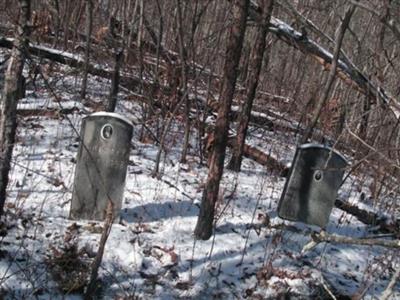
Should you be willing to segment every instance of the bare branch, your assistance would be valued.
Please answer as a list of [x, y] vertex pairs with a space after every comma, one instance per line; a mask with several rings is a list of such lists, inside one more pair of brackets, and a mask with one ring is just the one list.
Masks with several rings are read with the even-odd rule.
[[391, 295], [392, 296], [394, 288], [396, 284], [400, 279], [400, 268], [397, 268], [390, 281], [387, 287], [383, 293], [381, 297], [381, 300], [385, 300], [390, 299]]
[[387, 18], [383, 17], [374, 9], [363, 3], [353, 0], [349, 0], [352, 4], [365, 10], [377, 17], [381, 22], [391, 30], [396, 38], [400, 41], [400, 30], [396, 22], [393, 18]]
[[366, 239], [349, 237], [332, 234], [328, 234], [326, 231], [322, 231], [319, 233], [313, 233], [311, 236], [312, 240], [307, 244], [303, 248], [303, 252], [309, 251], [319, 244], [325, 242], [329, 243], [348, 244], [353, 245], [374, 246], [380, 246], [388, 248], [400, 248], [400, 240], [394, 240], [372, 239], [373, 238]]

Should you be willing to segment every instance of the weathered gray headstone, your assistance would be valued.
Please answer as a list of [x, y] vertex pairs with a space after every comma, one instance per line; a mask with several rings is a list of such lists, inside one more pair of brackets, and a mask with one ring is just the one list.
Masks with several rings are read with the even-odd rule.
[[99, 112], [84, 118], [82, 122], [81, 133], [81, 141], [78, 152], [73, 191], [70, 218], [77, 219], [103, 220], [109, 199], [114, 203], [114, 217], [119, 216], [122, 203], [130, 149], [133, 130], [133, 125], [129, 120], [118, 114], [114, 113]]
[[322, 227], [326, 226], [337, 195], [338, 190], [341, 185], [345, 168], [347, 163], [344, 157], [330, 148], [316, 144], [304, 144], [297, 149], [290, 172], [283, 191], [278, 207], [278, 214], [281, 218], [290, 220], [303, 222], [307, 224], [316, 225]]

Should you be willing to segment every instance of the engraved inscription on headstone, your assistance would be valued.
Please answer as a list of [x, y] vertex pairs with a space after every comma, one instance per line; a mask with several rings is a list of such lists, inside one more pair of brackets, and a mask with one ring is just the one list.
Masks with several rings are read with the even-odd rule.
[[278, 214], [281, 218], [305, 223], [322, 227], [326, 226], [337, 195], [338, 190], [341, 185], [345, 168], [347, 163], [344, 157], [328, 147], [316, 144], [304, 144], [297, 149], [290, 172], [283, 191], [278, 207]]
[[83, 119], [81, 130], [81, 141], [78, 152], [73, 191], [70, 218], [77, 219], [103, 220], [109, 199], [114, 203], [114, 216], [118, 218], [122, 203], [130, 149], [133, 130], [133, 125], [129, 120], [118, 114], [114, 113], [99, 112], [91, 115]]

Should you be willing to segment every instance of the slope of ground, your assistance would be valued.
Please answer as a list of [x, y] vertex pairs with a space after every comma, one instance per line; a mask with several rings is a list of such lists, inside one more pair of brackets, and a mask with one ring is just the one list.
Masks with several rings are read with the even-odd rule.
[[[277, 217], [276, 210], [285, 179], [274, 175], [260, 165], [245, 159], [241, 174], [225, 171], [218, 205], [215, 235], [208, 241], [195, 241], [192, 234], [198, 214], [203, 184], [207, 175], [207, 168], [200, 165], [195, 155], [196, 145], [194, 140], [187, 164], [178, 164], [183, 130], [179, 121], [173, 127], [168, 138], [168, 151], [162, 162], [162, 179], [151, 178], [158, 146], [138, 143], [139, 125], [135, 129], [120, 224], [114, 224], [107, 243], [100, 272], [98, 296], [103, 298], [150, 299], [276, 299], [280, 294], [297, 298], [327, 299], [335, 294], [338, 298], [357, 294], [368, 299], [379, 297], [399, 264], [398, 251], [377, 247], [322, 244], [310, 251], [302, 253], [302, 247], [310, 241], [310, 234], [315, 228], [282, 220]], [[0, 258], [0, 278], [1, 294], [7, 299], [52, 298], [81, 299], [83, 283], [99, 244], [102, 222], [72, 221], [68, 219], [71, 197], [75, 159], [79, 143], [77, 137], [82, 117], [94, 110], [79, 103], [79, 80], [66, 69], [60, 69], [60, 79], [49, 82], [61, 101], [57, 101], [41, 80], [35, 92], [30, 85], [26, 98], [19, 103], [19, 110], [40, 110], [46, 113], [20, 115], [5, 217], [1, 223]], [[291, 136], [252, 128], [248, 142], [259, 147], [283, 160], [290, 161], [294, 153], [295, 139]], [[363, 224], [338, 209], [334, 209], [326, 231], [354, 237], [365, 237], [372, 234]], [[122, 91], [117, 111], [132, 119], [140, 118], [141, 107], [128, 94]], [[109, 82], [90, 76], [89, 95], [90, 103], [99, 103], [107, 97]], [[356, 204], [367, 185], [356, 178], [350, 178], [341, 190], [341, 195]], [[399, 285], [393, 297], [400, 297]], [[69, 113], [60, 113], [63, 108]]]

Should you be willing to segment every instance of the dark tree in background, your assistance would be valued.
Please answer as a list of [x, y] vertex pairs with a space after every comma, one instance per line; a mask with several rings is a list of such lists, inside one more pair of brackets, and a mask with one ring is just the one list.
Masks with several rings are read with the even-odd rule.
[[260, 8], [262, 9], [262, 14], [259, 18], [257, 24], [257, 31], [255, 40], [255, 44], [251, 58], [247, 80], [246, 98], [241, 107], [241, 111], [239, 123], [237, 129], [237, 133], [231, 160], [228, 167], [234, 171], [238, 172], [240, 171], [247, 130], [250, 119], [253, 103], [255, 97], [258, 84], [264, 56], [266, 43], [266, 36], [273, 8], [273, 0], [261, 0]]
[[183, 163], [186, 163], [186, 158], [188, 150], [189, 144], [191, 122], [190, 119], [190, 103], [187, 91], [187, 53], [184, 41], [184, 33], [182, 13], [182, 8], [181, 1], [177, 0], [177, 12], [178, 34], [179, 52], [181, 60], [181, 90], [183, 91], [183, 95], [185, 104], [185, 121], [184, 140], [182, 150], [181, 159], [179, 160]]
[[124, 53], [123, 49], [116, 49], [114, 53], [115, 59], [114, 63], [114, 67], [111, 80], [111, 84], [108, 102], [106, 107], [106, 111], [110, 112], [114, 112], [117, 104], [118, 94], [119, 89], [120, 73], [121, 65], [123, 61], [124, 56], [123, 53]]
[[215, 205], [218, 198], [219, 188], [224, 166], [225, 153], [229, 127], [229, 115], [234, 94], [237, 77], [237, 70], [240, 59], [246, 25], [247, 13], [248, 12], [249, 0], [235, 0], [233, 3], [233, 16], [232, 23], [227, 41], [225, 61], [223, 76], [223, 85], [219, 103], [218, 115], [216, 121], [214, 133], [215, 140], [211, 155], [209, 171], [205, 187], [203, 193], [200, 211], [195, 230], [195, 238], [206, 240], [211, 237], [213, 225]]
[[111, 78], [111, 83], [108, 102], [105, 110], [108, 112], [114, 112], [117, 104], [119, 88], [120, 76], [120, 72], [121, 66], [123, 62], [124, 56], [124, 43], [121, 39], [117, 31], [118, 26], [118, 22], [116, 18], [112, 15], [110, 19], [109, 32], [110, 30], [110, 44], [113, 49], [114, 63], [114, 67]]
[[94, 5], [93, 0], [86, 0], [86, 38], [85, 59], [85, 63], [81, 89], [81, 100], [85, 99], [86, 95], [87, 85], [87, 81], [89, 69], [90, 57], [91, 41], [91, 37], [93, 29], [93, 13]]
[[9, 173], [11, 166], [11, 161], [17, 125], [17, 119], [16, 114], [18, 101], [22, 94], [23, 84], [24, 80], [22, 73], [27, 53], [27, 49], [29, 33], [29, 24], [31, 9], [31, 0], [19, 0], [19, 16], [17, 34], [16, 39], [11, 54], [8, 67], [5, 76], [5, 84], [1, 99], [0, 126], [0, 211], [0, 215], [3, 214], [6, 195], [6, 191], [9, 179]]

